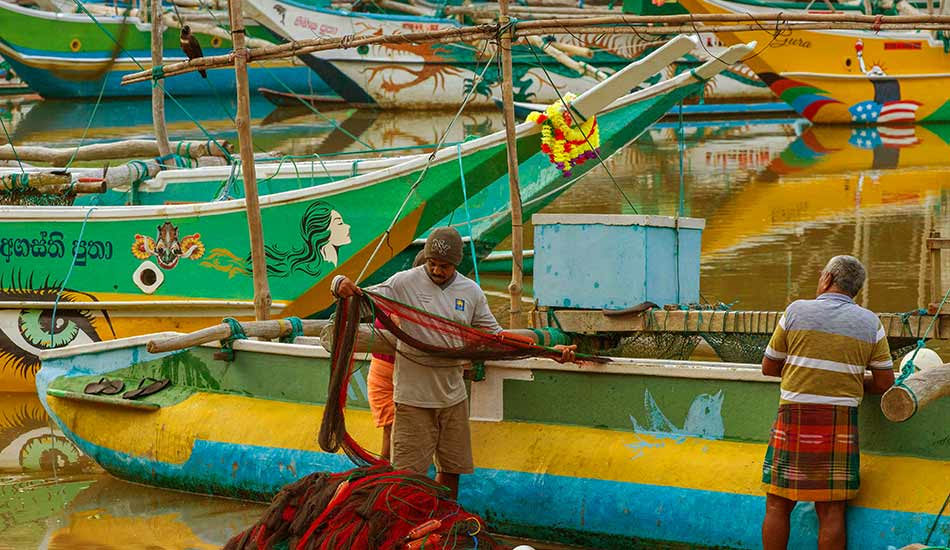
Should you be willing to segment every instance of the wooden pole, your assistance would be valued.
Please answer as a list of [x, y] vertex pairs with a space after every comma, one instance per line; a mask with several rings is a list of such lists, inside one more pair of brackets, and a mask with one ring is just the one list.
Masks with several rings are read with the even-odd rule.
[[508, 13], [508, 0], [499, 0], [499, 25], [502, 30], [499, 34], [499, 44], [502, 67], [502, 80], [501, 84], [505, 125], [507, 141], [507, 154], [511, 211], [512, 239], [512, 276], [508, 287], [510, 298], [509, 328], [514, 329], [524, 328], [525, 324], [522, 308], [523, 252], [523, 232], [522, 209], [518, 170], [517, 140], [515, 131], [516, 123], [514, 115], [513, 82], [513, 72], [511, 50], [512, 45], [510, 29], [505, 27], [511, 22]]
[[[950, 16], [884, 16], [880, 21], [874, 17], [840, 14], [783, 14], [760, 14], [753, 19], [739, 14], [699, 14], [688, 16], [619, 16], [595, 18], [577, 18], [536, 21], [521, 21], [515, 25], [514, 35], [516, 39], [532, 35], [567, 34], [622, 34], [653, 35], [703, 32], [792, 32], [799, 30], [873, 30], [877, 32], [903, 30], [944, 30], [950, 27]], [[386, 44], [418, 44], [436, 42], [447, 44], [495, 37], [498, 32], [498, 25], [485, 24], [475, 26], [420, 32], [356, 37], [352, 35], [336, 38], [318, 38], [295, 41], [254, 49], [250, 54], [251, 61], [287, 58], [322, 51]], [[207, 56], [197, 59], [169, 64], [162, 68], [165, 78], [197, 70], [228, 66], [232, 63], [231, 56]], [[152, 68], [147, 69], [123, 76], [121, 83], [125, 85], [153, 79]], [[724, 25], [697, 25], [696, 22], [714, 22], [718, 20], [737, 23]], [[678, 26], [634, 26], [655, 22], [654, 19]], [[766, 31], [759, 24], [768, 21], [774, 22]], [[788, 24], [795, 21], [805, 21], [798, 24]]]
[[881, 399], [881, 409], [885, 416], [893, 422], [902, 422], [908, 420], [919, 410], [936, 400], [950, 395], [950, 365], [945, 364], [918, 371], [907, 378], [902, 385], [893, 386], [885, 392]]
[[[155, 136], [160, 157], [170, 154], [170, 150], [165, 119], [164, 88], [163, 82], [157, 80], [152, 82], [152, 113]], [[151, 56], [152, 66], [160, 66], [163, 62], [163, 21], [161, 15], [161, 0], [150, 0], [151, 6]]]
[[236, 78], [237, 108], [236, 121], [239, 143], [239, 149], [244, 186], [252, 260], [256, 320], [268, 320], [272, 300], [268, 283], [260, 207], [258, 197], [251, 130], [250, 126], [249, 89], [247, 71], [248, 52], [245, 46], [245, 28], [243, 18], [241, 0], [231, 0], [228, 5], [232, 37], [234, 66]]
[[[15, 160], [50, 163], [56, 166], [65, 166], [70, 160], [83, 161], [135, 158], [147, 158], [159, 156], [159, 148], [157, 142], [152, 140], [124, 140], [119, 142], [105, 143], [95, 143], [77, 148], [52, 148], [40, 146], [18, 146], [15, 151], [10, 145], [0, 146], [0, 160]], [[216, 142], [200, 141], [189, 141], [173, 142], [173, 149], [181, 156], [194, 159], [208, 156], [227, 157], [233, 150], [233, 146], [223, 139]]]
[[[147, 343], [147, 350], [151, 353], [157, 353], [185, 349], [206, 343], [220, 341], [233, 335], [230, 325], [223, 323], [203, 329], [163, 340], [152, 340]], [[268, 340], [290, 335], [293, 328], [289, 320], [278, 320], [247, 322], [240, 323], [243, 331], [247, 337], [267, 339]], [[302, 320], [302, 336], [319, 336], [322, 330], [332, 322], [325, 320]]]

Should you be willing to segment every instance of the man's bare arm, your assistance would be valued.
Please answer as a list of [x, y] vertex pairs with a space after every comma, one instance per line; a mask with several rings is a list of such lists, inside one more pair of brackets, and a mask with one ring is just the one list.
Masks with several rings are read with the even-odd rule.
[[762, 374], [766, 376], [781, 377], [783, 368], [785, 364], [785, 360], [778, 360], [772, 359], [765, 355], [763, 358], [761, 369]]
[[889, 368], [887, 369], [871, 369], [871, 377], [865, 377], [864, 382], [864, 389], [866, 393], [880, 395], [887, 391], [894, 383], [895, 379], [893, 370]]

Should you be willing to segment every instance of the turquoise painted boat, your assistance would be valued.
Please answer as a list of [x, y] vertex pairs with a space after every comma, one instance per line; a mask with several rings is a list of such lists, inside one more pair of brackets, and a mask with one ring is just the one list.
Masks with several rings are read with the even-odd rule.
[[[717, 548], [758, 548], [765, 499], [759, 485], [763, 458], [779, 392], [777, 380], [762, 376], [757, 365], [624, 359], [600, 366], [561, 365], [545, 360], [487, 363], [485, 380], [470, 385], [472, 430], [476, 472], [463, 478], [459, 503], [489, 520], [492, 530], [599, 548], [655, 547], [654, 540]], [[52, 418], [82, 451], [116, 477], [157, 487], [266, 501], [284, 485], [314, 471], [350, 469], [346, 455], [321, 452], [316, 442], [329, 379], [329, 353], [304, 339], [288, 344], [238, 340], [232, 362], [215, 360], [213, 345], [160, 354], [148, 353], [145, 342], [173, 335], [157, 334], [45, 352], [36, 387]], [[861, 408], [863, 490], [848, 509], [849, 549], [890, 548], [925, 539], [938, 514], [950, 477], [950, 450], [944, 443], [950, 436], [950, 400], [937, 401], [906, 423], [892, 424], [882, 417], [877, 397], [868, 396]], [[359, 443], [375, 450], [380, 438], [367, 409], [365, 365], [351, 383], [347, 408], [347, 428]], [[142, 401], [83, 395], [83, 386], [104, 376], [135, 386], [143, 377], [171, 378], [171, 387]], [[791, 548], [812, 548], [817, 533], [813, 508], [801, 505], [795, 513]], [[938, 521], [934, 541], [950, 537], [950, 520]]]
[[[35, 92], [46, 98], [98, 97], [101, 90], [104, 97], [151, 96], [151, 82], [120, 86], [121, 77], [150, 65], [150, 25], [137, 19], [108, 16], [97, 17], [99, 25], [84, 14], [51, 13], [23, 7], [0, 0], [0, 53], [18, 75]], [[305, 65], [298, 60], [291, 59], [253, 63], [248, 68], [249, 86], [252, 91], [262, 87], [305, 93], [331, 93], [330, 89]], [[174, 97], [201, 95], [226, 97], [233, 95], [235, 88], [233, 70], [208, 70], [208, 78], [203, 80], [197, 72], [165, 81], [166, 91]], [[187, 59], [180, 49], [177, 29], [167, 29], [164, 34], [164, 61], [170, 63]], [[231, 42], [204, 35], [196, 35], [205, 55], [222, 55], [231, 51]], [[248, 36], [274, 41], [272, 34], [261, 26], [248, 26]]]
[[[192, 204], [161, 204], [142, 206], [0, 207], [0, 278], [4, 300], [0, 300], [0, 330], [6, 338], [0, 347], [0, 389], [11, 391], [31, 386], [39, 350], [52, 346], [43, 327], [59, 287], [49, 282], [71, 273], [59, 311], [69, 330], [59, 333], [53, 347], [148, 333], [160, 328], [192, 331], [225, 316], [248, 318], [253, 291], [244, 199]], [[507, 173], [506, 137], [502, 131], [427, 155], [382, 160], [262, 164], [257, 166], [270, 286], [277, 314], [308, 316], [332, 305], [328, 284], [337, 273], [355, 278], [374, 272], [464, 201], [465, 192], [474, 195]], [[599, 113], [602, 154], [608, 155], [629, 142], [680, 98], [695, 92], [699, 83], [694, 75], [682, 75], [631, 95], [622, 92], [695, 45], [684, 36], [579, 97], [572, 105], [582, 112]], [[517, 126], [519, 159], [526, 171], [523, 181], [562, 181], [562, 175], [540, 151], [540, 127], [530, 122]], [[239, 179], [233, 166], [163, 171], [148, 183], [157, 194], [169, 185], [218, 186]], [[698, 75], [713, 75], [729, 61], [708, 63]], [[578, 177], [595, 164], [590, 162], [573, 172]], [[737, 55], [748, 48], [743, 46], [730, 53]], [[143, 194], [140, 185], [128, 190]]]

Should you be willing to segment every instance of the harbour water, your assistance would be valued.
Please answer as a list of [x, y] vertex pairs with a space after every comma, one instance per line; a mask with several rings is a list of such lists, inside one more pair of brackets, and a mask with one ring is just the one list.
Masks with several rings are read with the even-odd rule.
[[[950, 220], [942, 202], [950, 188], [950, 128], [924, 126], [895, 130], [809, 127], [803, 120], [787, 119], [688, 123], [681, 128], [675, 121], [662, 123], [560, 195], [544, 212], [683, 215], [705, 219], [701, 292], [704, 300], [747, 310], [779, 310], [792, 300], [813, 296], [819, 271], [832, 254], [854, 254], [869, 267], [869, 282], [857, 301], [876, 311], [909, 312], [935, 300], [928, 293], [925, 238], [932, 231], [950, 232]], [[260, 516], [262, 505], [157, 490], [116, 481], [97, 470], [51, 428], [35, 397], [21, 394], [0, 395], [0, 549], [214, 549]], [[373, 149], [411, 148], [433, 143], [452, 121], [453, 113], [390, 113], [341, 109], [318, 115], [305, 109], [275, 109], [261, 99], [253, 102], [255, 149], [296, 156]], [[95, 105], [75, 102], [0, 103], [0, 113], [16, 145], [70, 145], [151, 135], [149, 104], [145, 101], [103, 102], [88, 128]], [[233, 105], [217, 98], [182, 104], [185, 110], [202, 118], [205, 132], [233, 140]], [[494, 132], [502, 126], [499, 112], [466, 112], [449, 131], [447, 142]], [[481, 276], [498, 319], [507, 320], [507, 277]], [[169, 131], [173, 138], [201, 139], [204, 132], [170, 106]], [[524, 242], [533, 242], [530, 224]], [[934, 347], [947, 358], [950, 350]]]

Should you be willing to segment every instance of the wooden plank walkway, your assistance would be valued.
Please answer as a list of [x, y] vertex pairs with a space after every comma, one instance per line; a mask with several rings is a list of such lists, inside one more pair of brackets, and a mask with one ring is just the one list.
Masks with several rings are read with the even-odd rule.
[[[554, 311], [557, 324], [563, 331], [585, 334], [605, 332], [663, 332], [771, 334], [782, 315], [782, 311], [754, 311], [668, 310], [656, 309], [624, 315], [605, 315], [601, 310], [574, 310], [565, 309]], [[889, 338], [918, 338], [925, 333], [934, 316], [928, 315], [907, 315], [892, 313], [880, 313], [879, 317]], [[950, 315], [940, 314], [937, 319], [928, 337], [935, 339], [950, 339]], [[544, 322], [548, 317], [542, 311], [538, 318]]]

